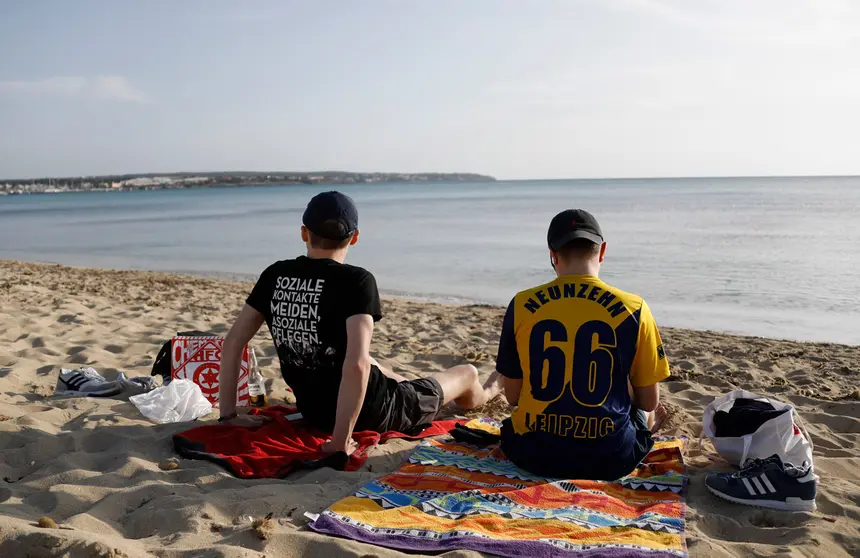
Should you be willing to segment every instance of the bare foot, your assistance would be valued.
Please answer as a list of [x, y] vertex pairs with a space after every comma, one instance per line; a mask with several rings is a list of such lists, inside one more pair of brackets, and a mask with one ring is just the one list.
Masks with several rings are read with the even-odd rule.
[[654, 411], [653, 414], [653, 423], [651, 429], [652, 434], [656, 433], [663, 425], [668, 417], [668, 412], [661, 402]]
[[485, 405], [503, 393], [503, 381], [501, 376], [497, 371], [493, 371], [486, 381], [483, 385], [484, 397], [484, 403]]

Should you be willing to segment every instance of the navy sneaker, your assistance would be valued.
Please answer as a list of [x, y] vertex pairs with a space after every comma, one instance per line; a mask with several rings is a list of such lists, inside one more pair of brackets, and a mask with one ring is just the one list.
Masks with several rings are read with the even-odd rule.
[[798, 467], [788, 464], [784, 464], [777, 454], [765, 459], [756, 459], [751, 461], [740, 471], [733, 473], [714, 473], [707, 476], [705, 482], [708, 489], [717, 496], [731, 502], [750, 506], [792, 511], [815, 511], [816, 486], [818, 478], [808, 464]]

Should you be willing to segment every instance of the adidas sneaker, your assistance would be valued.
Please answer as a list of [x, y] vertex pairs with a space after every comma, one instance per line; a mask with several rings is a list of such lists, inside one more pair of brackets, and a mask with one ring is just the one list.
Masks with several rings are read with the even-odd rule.
[[55, 394], [62, 394], [69, 395], [76, 394], [90, 396], [105, 397], [119, 394], [122, 390], [122, 383], [117, 381], [109, 382], [103, 377], [93, 368], [83, 368], [75, 370], [61, 369], [55, 390]]
[[710, 492], [723, 499], [739, 504], [790, 511], [814, 511], [816, 507], [815, 499], [818, 478], [810, 466], [797, 467], [790, 464], [784, 464], [777, 454], [765, 459], [756, 459], [750, 462], [740, 471], [732, 473], [715, 473], [707, 475], [705, 483]]

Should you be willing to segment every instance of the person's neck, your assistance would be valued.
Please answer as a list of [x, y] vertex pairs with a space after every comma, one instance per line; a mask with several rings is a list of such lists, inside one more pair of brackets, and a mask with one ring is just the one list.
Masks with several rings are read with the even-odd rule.
[[597, 261], [591, 260], [583, 261], [559, 262], [556, 267], [556, 272], [559, 277], [567, 275], [590, 275], [595, 277], [599, 276], [600, 265]]
[[326, 259], [333, 260], [339, 263], [344, 263], [348, 251], [344, 249], [330, 250], [308, 247], [306, 256], [311, 259]]

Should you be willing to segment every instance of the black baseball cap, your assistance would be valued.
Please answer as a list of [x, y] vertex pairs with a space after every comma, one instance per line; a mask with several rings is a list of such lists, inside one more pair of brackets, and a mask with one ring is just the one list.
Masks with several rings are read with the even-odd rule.
[[554, 250], [558, 250], [571, 241], [577, 239], [585, 239], [599, 245], [604, 242], [602, 230], [595, 217], [587, 211], [580, 209], [568, 209], [556, 215], [551, 221], [547, 236], [548, 246]]
[[311, 232], [320, 237], [331, 240], [346, 240], [358, 230], [358, 212], [354, 202], [349, 196], [336, 191], [330, 191], [321, 193], [313, 197], [308, 204], [303, 216], [302, 222]]

